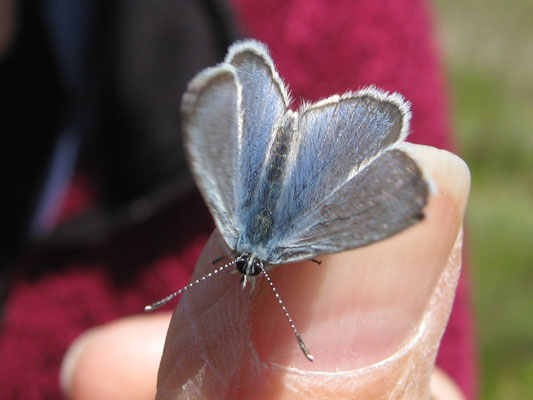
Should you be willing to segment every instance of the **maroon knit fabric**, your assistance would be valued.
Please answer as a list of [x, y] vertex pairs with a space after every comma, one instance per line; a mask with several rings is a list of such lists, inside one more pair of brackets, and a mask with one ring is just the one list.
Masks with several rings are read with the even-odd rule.
[[[146, 304], [186, 283], [197, 258], [213, 226], [210, 217], [197, 194], [191, 195], [155, 219], [90, 250], [43, 254], [35, 252], [20, 260], [5, 306], [0, 335], [0, 385], [3, 399], [61, 399], [58, 380], [60, 362], [67, 347], [84, 330], [119, 317], [140, 312]], [[447, 122], [446, 99], [425, 3], [415, 0], [233, 0], [233, 5], [247, 35], [265, 42], [270, 48], [281, 75], [288, 84], [296, 101], [313, 100], [373, 84], [387, 90], [401, 92], [412, 104], [413, 115], [411, 141], [449, 149], [451, 144]], [[437, 363], [451, 375], [471, 400], [475, 396], [475, 377], [471, 321], [468, 298], [468, 285], [462, 276], [449, 326], [443, 340]], [[84, 179], [76, 179], [67, 200], [63, 217], [83, 208], [93, 200], [94, 192]]]

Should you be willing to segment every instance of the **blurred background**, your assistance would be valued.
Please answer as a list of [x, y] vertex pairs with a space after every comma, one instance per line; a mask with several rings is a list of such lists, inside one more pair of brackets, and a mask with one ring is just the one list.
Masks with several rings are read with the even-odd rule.
[[526, 0], [501, 1], [497, 0], [435, 0], [434, 5], [437, 25], [450, 89], [451, 105], [459, 151], [470, 167], [472, 176], [471, 195], [467, 211], [471, 273], [477, 322], [477, 340], [479, 352], [480, 382], [480, 398], [485, 400], [500, 399], [533, 399], [533, 214], [533, 2]]
[[[4, 64], [0, 80], [0, 94], [13, 93], [18, 96], [9, 99], [12, 107], [35, 109], [32, 121], [16, 120], [17, 112], [4, 117], [6, 121], [27, 128], [28, 136], [9, 137], [9, 145], [4, 145], [5, 162], [16, 161], [21, 184], [3, 189], [13, 194], [2, 221], [6, 236], [0, 242], [0, 270], [19, 247], [21, 237], [42, 238], [50, 232], [49, 221], [57, 219], [57, 214], [33, 213], [37, 203], [45, 206], [58, 201], [53, 195], [70, 177], [73, 169], [45, 170], [51, 160], [38, 158], [44, 147], [65, 165], [73, 166], [75, 159], [66, 156], [76, 153], [84, 136], [71, 134], [92, 128], [106, 138], [105, 151], [98, 151], [101, 164], [106, 166], [102, 188], [113, 187], [115, 197], [106, 199], [109, 209], [98, 209], [53, 237], [52, 243], [73, 246], [90, 244], [107, 233], [148, 219], [160, 205], [168, 204], [192, 183], [175, 153], [181, 142], [176, 136], [166, 137], [167, 127], [178, 126], [173, 107], [156, 101], [139, 86], [135, 97], [145, 99], [147, 114], [142, 116], [154, 131], [150, 142], [143, 142], [141, 124], [127, 125], [121, 114], [140, 114], [129, 101], [133, 84], [139, 77], [139, 71], [147, 71], [143, 78], [162, 90], [165, 100], [183, 91], [189, 77], [206, 65], [212, 65], [222, 59], [226, 48], [239, 35], [232, 27], [213, 23], [230, 19], [216, 13], [217, 9], [209, 9], [209, 20], [203, 21], [197, 15], [181, 13], [179, 17], [161, 6], [154, 8], [150, 2], [136, 2], [147, 8], [134, 15], [124, 15], [131, 24], [117, 25], [95, 14], [90, 0], [68, 2], [51, 0], [44, 17], [37, 13], [39, 2], [20, 2], [25, 19], [19, 29], [28, 34], [19, 39], [27, 51], [17, 55], [19, 63]], [[450, 107], [458, 152], [468, 162], [472, 175], [472, 190], [466, 217], [471, 280], [476, 317], [481, 399], [533, 399], [533, 222], [533, 2], [529, 0], [428, 0], [433, 7], [439, 43], [450, 93]], [[182, 44], [176, 39], [161, 42], [155, 35], [137, 48], [119, 47], [109, 54], [97, 54], [101, 65], [93, 66], [90, 72], [96, 74], [113, 64], [119, 73], [127, 69], [116, 60], [140, 59], [142, 63], [134, 65], [131, 74], [114, 84], [126, 89], [124, 98], [113, 98], [118, 91], [108, 83], [117, 77], [103, 76], [101, 86], [85, 87], [85, 61], [78, 50], [87, 39], [87, 28], [79, 24], [84, 18], [61, 18], [62, 26], [53, 16], [87, 14], [104, 27], [96, 40], [107, 43], [110, 37], [122, 38], [141, 33], [144, 28], [138, 21], [149, 11], [171, 20], [174, 31], [164, 32], [167, 38], [184, 38]], [[154, 54], [173, 54], [176, 47], [192, 42], [196, 58], [188, 70], [163, 69], [163, 74], [150, 64]], [[53, 39], [70, 52], [53, 54], [62, 61], [64, 85], [60, 88], [58, 72], [51, 68], [27, 69], [18, 74], [25, 77], [23, 85], [4, 77], [26, 65], [52, 65], [45, 37]], [[126, 130], [144, 151], [142, 155], [131, 150], [127, 159], [117, 157], [117, 144]], [[205, 23], [187, 37], [173, 21], [181, 16], [184, 21], [195, 20]], [[14, 2], [0, 0], [0, 37], [10, 30], [7, 7]], [[105, 196], [84, 181], [82, 174], [73, 185], [91, 199]], [[100, 116], [100, 130], [84, 125], [90, 118], [81, 111]], [[46, 181], [51, 194], [35, 201], [41, 181]], [[187, 1], [194, 5], [219, 3], [214, 1], [179, 0], [181, 7]], [[0, 304], [4, 299], [6, 282], [0, 274]], [[49, 126], [50, 131], [36, 131], [28, 126]], [[10, 154], [25, 154], [24, 159], [9, 160]], [[30, 96], [34, 91], [48, 94], [43, 99]], [[0, 42], [0, 53], [6, 50], [8, 39]], [[166, 184], [153, 188], [154, 177]], [[43, 20], [58, 30], [46, 31]], [[67, 205], [67, 215], [80, 211]], [[15, 231], [12, 227], [29, 227], [29, 231]], [[131, 252], [131, 238], [126, 236], [127, 250]], [[146, 303], [128, 305], [135, 311]], [[185, 171], [174, 179], [170, 171]], [[107, 100], [95, 105], [95, 97]], [[40, 173], [34, 174], [36, 165], [42, 166]], [[125, 175], [134, 175], [136, 180], [126, 180]], [[115, 2], [102, 2], [111, 9]], [[133, 57], [141, 48], [143, 57]], [[173, 59], [171, 65], [186, 64]], [[85, 166], [89, 171], [93, 166], [85, 160]], [[152, 52], [154, 41], [161, 46]], [[177, 88], [166, 85], [176, 81]], [[216, 25], [216, 36], [210, 31]], [[120, 104], [117, 110], [109, 104]], [[167, 145], [174, 138], [178, 143]]]

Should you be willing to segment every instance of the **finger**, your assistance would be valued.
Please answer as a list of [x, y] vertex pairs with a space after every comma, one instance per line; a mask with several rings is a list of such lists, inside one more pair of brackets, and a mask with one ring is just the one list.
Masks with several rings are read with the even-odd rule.
[[[436, 351], [449, 314], [460, 269], [461, 242], [458, 238], [469, 188], [469, 173], [465, 163], [452, 154], [429, 147], [410, 145], [409, 151], [433, 178], [439, 191], [430, 198], [424, 221], [389, 239], [361, 249], [320, 257], [322, 265], [304, 262], [277, 267], [270, 274], [303, 339], [316, 359], [312, 364], [301, 353], [283, 313], [268, 286], [263, 282], [252, 300], [248, 291], [239, 290], [238, 277], [226, 274], [210, 279], [182, 297], [172, 319], [158, 376], [158, 398], [351, 398], [422, 398], [429, 396], [429, 382]], [[225, 252], [220, 235], [214, 234], [198, 262], [195, 278], [213, 269], [210, 262]]]
[[467, 400], [462, 394], [456, 383], [451, 380], [451, 379], [445, 372], [438, 368], [435, 368], [432, 375], [430, 387], [431, 391], [432, 400]]
[[157, 370], [161, 356], [166, 332], [170, 317], [170, 313], [159, 313], [152, 315], [143, 315], [124, 318], [90, 330], [81, 335], [70, 347], [62, 363], [60, 381], [63, 390], [68, 397], [75, 400], [91, 399], [114, 400], [126, 399], [133, 400], [142, 400], [153, 399], [155, 395]]

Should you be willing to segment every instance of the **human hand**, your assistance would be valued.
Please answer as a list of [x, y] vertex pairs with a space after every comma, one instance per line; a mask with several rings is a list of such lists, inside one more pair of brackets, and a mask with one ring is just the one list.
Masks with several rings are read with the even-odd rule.
[[[411, 146], [414, 156], [433, 178], [439, 191], [430, 199], [423, 222], [389, 239], [361, 249], [320, 257], [321, 266], [306, 261], [275, 268], [270, 274], [297, 327], [315, 359], [312, 364], [303, 356], [284, 316], [268, 286], [262, 283], [251, 300], [249, 290], [240, 291], [237, 277], [225, 273], [210, 279], [184, 294], [172, 318], [160, 367], [157, 387], [159, 399], [188, 398], [291, 398], [428, 399], [435, 355], [450, 312], [460, 269], [461, 239], [460, 230], [469, 187], [469, 173], [464, 163], [451, 154], [423, 146]], [[93, 331], [74, 347], [64, 365], [63, 384], [74, 399], [91, 398], [152, 398], [155, 391], [155, 377], [168, 315], [157, 314], [127, 319]], [[225, 252], [221, 237], [215, 232], [199, 260], [194, 276], [198, 277], [213, 268], [211, 261]], [[432, 383], [432, 395], [437, 399], [453, 399], [452, 394], [443, 394], [454, 387], [437, 372]]]

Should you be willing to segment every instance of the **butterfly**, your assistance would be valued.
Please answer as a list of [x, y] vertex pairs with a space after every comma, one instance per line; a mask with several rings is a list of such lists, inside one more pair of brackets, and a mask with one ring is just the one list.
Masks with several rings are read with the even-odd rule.
[[[189, 84], [182, 101], [182, 119], [185, 147], [192, 174], [226, 244], [236, 254], [233, 261], [208, 274], [210, 276], [234, 264], [243, 277], [243, 286], [259, 274], [265, 275], [288, 319], [304, 354], [309, 360], [313, 359], [295, 327], [266, 271], [274, 266], [364, 246], [389, 237], [420, 221], [429, 195], [429, 183], [420, 167], [404, 148], [403, 143], [409, 132], [410, 106], [399, 93], [389, 94], [374, 87], [332, 96], [314, 103], [305, 103], [296, 111], [290, 109], [291, 98], [264, 44], [253, 40], [247, 40], [231, 45], [223, 63], [201, 71]], [[196, 280], [181, 290], [146, 308], [151, 311], [200, 281]]]

